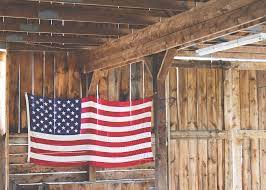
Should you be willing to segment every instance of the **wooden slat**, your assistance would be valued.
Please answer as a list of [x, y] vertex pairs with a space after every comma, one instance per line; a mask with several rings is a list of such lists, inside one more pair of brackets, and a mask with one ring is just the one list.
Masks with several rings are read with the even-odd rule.
[[[217, 1], [209, 2], [190, 11], [178, 15], [140, 31], [111, 42], [87, 52], [84, 55], [84, 71], [87, 72], [120, 64], [122, 65], [131, 60], [157, 53], [179, 46], [180, 47], [189, 47], [197, 42], [201, 42], [211, 38], [219, 37], [227, 33], [237, 31], [237, 30], [263, 22], [262, 16], [263, 18], [265, 15], [265, 11], [266, 3], [258, 0], [239, 0], [235, 1], [229, 0], [225, 0], [221, 1]], [[223, 7], [227, 7], [226, 11]], [[225, 11], [221, 11], [222, 8]]]
[[[187, 93], [188, 103], [187, 108], [188, 114], [188, 130], [197, 130], [196, 122], [197, 120], [197, 108], [196, 93], [197, 77], [196, 79], [197, 74], [197, 70], [195, 69], [189, 69], [187, 75]], [[188, 168], [189, 174], [189, 189], [194, 190], [198, 189], [198, 184], [197, 163], [197, 140], [193, 139], [190, 139], [188, 143], [189, 143], [189, 170]]]
[[33, 68], [33, 72], [34, 80], [33, 85], [34, 91], [33, 89], [34, 95], [43, 96], [43, 85], [44, 83], [43, 78], [44, 60], [44, 56], [43, 52], [37, 52], [35, 53], [34, 54]]
[[71, 98], [79, 98], [81, 97], [80, 88], [81, 83], [80, 72], [80, 66], [78, 56], [72, 53], [69, 53], [67, 57], [68, 71], [69, 78], [68, 79], [68, 97]]
[[10, 175], [10, 179], [16, 181], [16, 183], [23, 183], [21, 184], [27, 183], [31, 183], [50, 182], [81, 182], [86, 180], [87, 176], [87, 174], [85, 173], [63, 173], [55, 174], [57, 173], [52, 173], [50, 174], [34, 174], [36, 175], [30, 174], [18, 175], [12, 174]]
[[14, 154], [27, 153], [28, 149], [28, 146], [26, 145], [11, 145], [13, 146], [9, 146], [9, 152], [10, 154]]
[[44, 84], [43, 83], [44, 89], [44, 96], [49, 97], [51, 97], [50, 98], [54, 96], [54, 68], [55, 64], [54, 60], [55, 58], [53, 53], [49, 53], [45, 52], [44, 70], [44, 80], [43, 78]]
[[27, 130], [27, 121], [26, 108], [25, 93], [31, 93], [32, 91], [32, 69], [31, 65], [34, 59], [34, 57], [33, 53], [22, 53], [18, 55], [20, 66], [20, 98], [21, 118], [21, 131], [26, 132]]
[[[197, 122], [198, 126], [198, 130], [206, 130], [208, 125], [207, 124], [207, 77], [207, 73], [206, 69], [198, 69], [197, 74], [198, 101], [197, 99], [198, 107], [198, 118]], [[208, 174], [207, 176], [208, 168], [208, 161], [207, 157], [208, 151], [207, 140], [203, 139], [203, 140], [198, 139], [198, 189], [201, 190], [207, 190], [208, 188]]]
[[135, 169], [137, 170], [132, 169], [130, 170], [106, 170], [98, 171], [96, 172], [97, 180], [114, 180], [129, 179], [133, 179], [131, 180], [138, 179], [143, 179], [147, 178], [150, 179], [154, 179], [155, 173], [154, 169]]
[[68, 86], [67, 84], [69, 83], [68, 68], [69, 66], [67, 62], [67, 54], [65, 53], [57, 53], [55, 56], [55, 65], [56, 63], [55, 72], [55, 95], [56, 97], [65, 98], [68, 96]]
[[27, 162], [27, 153], [22, 153], [24, 154], [9, 154], [9, 163], [12, 164], [22, 164]]
[[19, 88], [18, 74], [19, 70], [19, 63], [17, 58], [16, 60], [16, 55], [12, 53], [9, 53], [7, 56], [8, 69], [12, 71], [12, 76], [8, 82], [9, 84], [9, 93], [11, 94], [9, 97], [9, 101], [10, 99], [8, 106], [9, 104], [9, 130], [12, 132], [17, 132], [18, 128], [18, 114]]
[[55, 167], [41, 166], [29, 163], [25, 163], [23, 164], [10, 164], [10, 174], [17, 174], [38, 173], [46, 173], [63, 172], [73, 172], [86, 171], [84, 167]]

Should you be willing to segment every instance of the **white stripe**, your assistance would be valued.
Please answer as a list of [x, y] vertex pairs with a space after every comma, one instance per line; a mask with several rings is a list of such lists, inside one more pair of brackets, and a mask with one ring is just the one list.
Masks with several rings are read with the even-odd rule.
[[120, 137], [112, 137], [102, 136], [93, 134], [89, 134], [71, 135], [57, 135], [45, 134], [31, 131], [30, 134], [33, 137], [50, 140], [60, 141], [64, 141], [83, 140], [88, 140], [88, 139], [92, 140], [96, 140], [106, 142], [127, 142], [141, 139], [151, 137], [151, 132], [148, 132], [135, 135]]
[[147, 117], [151, 117], [151, 112], [148, 112], [136, 115], [120, 117], [116, 117], [100, 115], [96, 113], [88, 112], [87, 113], [83, 113], [81, 114], [81, 118], [91, 118], [100, 120], [104, 121], [117, 122], [124, 122], [136, 120], [142, 119]]
[[108, 132], [125, 132], [132, 131], [145, 128], [150, 128], [151, 126], [151, 122], [145, 122], [147, 123], [142, 123], [137, 125], [121, 127], [110, 127], [97, 124], [89, 123], [85, 123], [81, 124], [81, 129], [92, 129]]
[[48, 161], [55, 162], [73, 162], [92, 161], [100, 162], [115, 163], [119, 163], [135, 161], [142, 159], [148, 158], [152, 158], [153, 156], [152, 152], [146, 152], [148, 153], [144, 153], [136, 155], [125, 157], [105, 157], [88, 155], [80, 156], [72, 156], [66, 157], [68, 156], [62, 158], [62, 157], [55, 156], [45, 155], [40, 154], [32, 153], [32, 158]]
[[119, 106], [109, 106], [100, 104], [96, 104], [98, 103], [91, 101], [87, 101], [89, 102], [82, 102], [81, 105], [82, 108], [90, 107], [94, 107], [94, 108], [103, 110], [113, 112], [127, 112], [141, 109], [145, 108], [150, 107], [152, 106], [152, 102], [151, 101], [141, 104], [137, 105], [125, 106], [117, 107]]
[[44, 150], [57, 151], [67, 152], [70, 151], [86, 151], [90, 150], [102, 152], [119, 153], [133, 151], [151, 147], [151, 142], [143, 143], [135, 145], [130, 146], [116, 147], [107, 147], [95, 145], [88, 145], [90, 144], [82, 145], [63, 146], [49, 145], [39, 143], [31, 142], [31, 147]]

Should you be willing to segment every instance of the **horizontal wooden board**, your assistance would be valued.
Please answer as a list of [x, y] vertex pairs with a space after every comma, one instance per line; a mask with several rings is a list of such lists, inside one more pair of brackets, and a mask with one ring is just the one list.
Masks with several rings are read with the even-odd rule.
[[27, 153], [28, 149], [28, 146], [26, 145], [9, 145], [9, 153], [12, 154], [16, 154]]
[[97, 171], [96, 174], [96, 179], [99, 180], [111, 180], [128, 179], [146, 179], [144, 178], [153, 179], [155, 176], [155, 170], [153, 169], [133, 169], [129, 170], [109, 170]]
[[33, 174], [35, 175], [29, 174], [20, 174], [14, 175], [16, 174], [10, 174], [10, 180], [14, 180], [15, 182], [19, 184], [21, 183], [25, 184], [30, 183], [51, 182], [82, 182], [87, 180], [88, 178], [88, 174], [86, 173], [48, 173], [46, 174]]
[[27, 163], [23, 164], [10, 164], [10, 174], [17, 174], [34, 173], [43, 173], [50, 172], [48, 173], [57, 172], [80, 172], [78, 171], [86, 172], [87, 168], [86, 166], [82, 167], [50, 167], [42, 166], [30, 163]]

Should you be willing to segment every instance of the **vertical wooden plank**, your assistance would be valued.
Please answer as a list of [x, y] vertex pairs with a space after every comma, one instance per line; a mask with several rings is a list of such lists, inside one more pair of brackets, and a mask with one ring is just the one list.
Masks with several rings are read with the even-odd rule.
[[119, 99], [122, 101], [128, 101], [129, 99], [129, 77], [130, 79], [129, 74], [129, 65], [126, 66], [122, 67], [121, 68], [121, 78], [120, 91], [120, 95]]
[[120, 68], [116, 68], [116, 69], [109, 70], [108, 73], [108, 100], [114, 101], [118, 101], [119, 99], [120, 86], [121, 82], [120, 83], [121, 79], [121, 72]]
[[10, 71], [12, 71], [12, 76], [8, 81], [10, 98], [9, 96], [9, 131], [13, 133], [17, 132], [18, 130], [18, 114], [19, 90], [19, 82], [18, 80], [19, 64], [17, 57], [16, 59], [17, 55], [13, 53], [9, 53], [7, 56], [7, 66]]
[[68, 73], [69, 67], [67, 61], [67, 54], [65, 53], [60, 53], [62, 52], [55, 54], [55, 97], [62, 98], [67, 98], [68, 94], [69, 84], [69, 78]]
[[[217, 122], [216, 97], [215, 84], [216, 86], [216, 79], [215, 70], [213, 69], [208, 69], [207, 72], [207, 104], [208, 124], [208, 129], [211, 130], [216, 130], [217, 128]], [[208, 186], [210, 190], [214, 190], [217, 189], [217, 146], [216, 141], [215, 139], [211, 139], [209, 140], [208, 141]]]
[[[169, 70], [169, 97], [169, 108], [170, 130], [175, 131], [178, 129], [178, 114], [177, 97], [178, 99], [177, 92], [177, 68], [173, 68]], [[179, 183], [179, 157], [180, 159], [179, 150], [179, 141], [177, 140], [170, 140], [169, 155], [169, 189], [178, 189]]]
[[68, 53], [67, 55], [68, 71], [68, 97], [73, 98], [80, 98], [81, 96], [81, 91], [80, 93], [81, 87], [80, 89], [81, 85], [80, 70], [80, 66], [77, 55], [72, 53]]
[[141, 63], [133, 63], [135, 64], [131, 64], [131, 96], [132, 100], [136, 100], [137, 99], [143, 98], [143, 77], [143, 68]]
[[[250, 128], [254, 130], [258, 130], [259, 126], [258, 125], [258, 114], [259, 116], [258, 109], [258, 102], [257, 85], [256, 81], [257, 81], [256, 75], [256, 71], [250, 71], [249, 74], [249, 90], [250, 94], [249, 98], [250, 114]], [[260, 188], [260, 183], [259, 179], [260, 175], [259, 154], [259, 140], [257, 139], [251, 139], [251, 189], [255, 190], [259, 190]]]
[[[207, 74], [206, 69], [198, 69], [197, 75], [198, 97], [198, 121], [197, 119], [198, 126], [198, 130], [207, 130], [207, 79]], [[207, 167], [208, 163], [207, 156], [207, 140], [203, 139], [204, 140], [200, 139], [198, 141], [198, 182], [199, 190], [207, 190], [208, 188], [208, 180]]]
[[[265, 130], [266, 128], [266, 90], [265, 86], [266, 82], [266, 71], [257, 71], [257, 75], [258, 81], [257, 80], [258, 90], [258, 106], [259, 112], [258, 110], [259, 116], [259, 129], [261, 130]], [[260, 142], [260, 185], [262, 190], [265, 186], [266, 188], [266, 182], [265, 177], [266, 179], [266, 141], [265, 139], [261, 139]]]
[[[179, 130], [185, 130], [187, 127], [187, 117], [188, 119], [187, 112], [187, 69], [179, 69], [178, 76], [179, 74], [179, 93], [180, 101], [179, 99], [180, 105], [180, 121]], [[179, 189], [188, 189], [189, 182], [188, 179], [188, 159], [189, 161], [188, 155], [189, 157], [188, 148], [188, 144], [187, 140], [183, 140], [183, 139], [179, 141], [180, 152], [182, 152], [182, 156], [180, 156], [180, 161], [179, 165], [180, 173], [180, 185]]]
[[[197, 130], [196, 122], [197, 120], [197, 107], [196, 96], [197, 74], [197, 70], [195, 69], [188, 69], [187, 78], [187, 84], [188, 106], [187, 104], [188, 110], [187, 108], [188, 114], [188, 130]], [[189, 141], [189, 189], [194, 190], [198, 189], [197, 168], [197, 160], [196, 162], [197, 154], [197, 140], [191, 139]]]
[[34, 55], [33, 72], [34, 79], [33, 83], [34, 95], [43, 96], [43, 83], [44, 85], [43, 77], [44, 59], [44, 53], [42, 52], [35, 52], [33, 53]]
[[31, 93], [32, 89], [32, 69], [31, 65], [33, 60], [33, 53], [29, 53], [25, 52], [19, 54], [20, 58], [19, 57], [20, 63], [20, 95], [21, 105], [20, 103], [21, 111], [21, 132], [27, 132], [27, 124], [26, 109], [25, 92], [27, 92]]
[[[249, 112], [250, 114], [249, 105], [249, 71], [240, 71], [240, 84], [239, 88], [240, 94], [240, 119], [241, 129], [250, 129]], [[242, 176], [243, 190], [251, 189], [251, 182], [250, 163], [250, 143], [249, 139], [244, 139], [243, 142], [243, 158], [242, 171], [243, 169]]]
[[[217, 129], [221, 131], [222, 130], [224, 130], [224, 119], [223, 114], [224, 116], [223, 103], [223, 73], [222, 69], [217, 69], [216, 72], [216, 97], [217, 101], [216, 102], [216, 106], [218, 111], [217, 116], [218, 118]], [[225, 189], [224, 184], [224, 149], [223, 140], [219, 139], [218, 141], [217, 139], [217, 154], [218, 160], [217, 158], [218, 166], [217, 170], [218, 176], [218, 185], [217, 189], [220, 190], [221, 190]]]
[[43, 94], [44, 96], [52, 98], [54, 95], [54, 82], [55, 78], [54, 74], [55, 62], [55, 57], [54, 53], [50, 53], [46, 52], [44, 54], [44, 58], [43, 75]]

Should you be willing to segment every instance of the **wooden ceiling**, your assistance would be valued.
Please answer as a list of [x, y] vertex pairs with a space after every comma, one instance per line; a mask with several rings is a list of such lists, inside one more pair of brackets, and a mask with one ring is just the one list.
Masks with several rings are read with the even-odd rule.
[[125, 35], [130, 34], [155, 23], [162, 21], [166, 18], [173, 16], [199, 5], [204, 4], [204, 0], [112, 0], [22, 0], [0, 0], [0, 41], [6, 44], [8, 49], [15, 50], [24, 50], [28, 49], [37, 50], [67, 50], [90, 49], [105, 43], [113, 39], [117, 39]]

